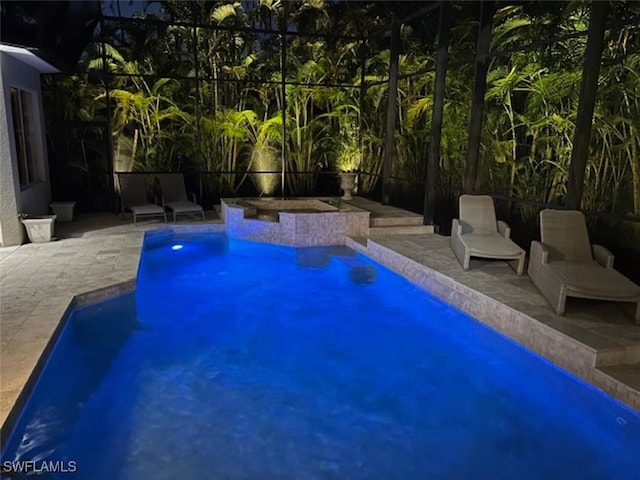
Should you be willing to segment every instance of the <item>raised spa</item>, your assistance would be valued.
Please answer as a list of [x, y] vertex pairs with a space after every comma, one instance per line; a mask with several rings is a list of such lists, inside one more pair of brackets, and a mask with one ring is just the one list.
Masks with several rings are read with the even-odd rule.
[[343, 244], [346, 236], [366, 236], [369, 231], [369, 212], [337, 199], [222, 199], [221, 204], [223, 216], [228, 234], [233, 237], [276, 244], [295, 246], [311, 246]]

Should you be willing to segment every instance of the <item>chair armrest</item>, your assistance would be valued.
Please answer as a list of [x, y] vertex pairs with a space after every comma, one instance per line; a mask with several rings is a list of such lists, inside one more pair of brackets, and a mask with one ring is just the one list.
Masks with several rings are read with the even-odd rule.
[[510, 237], [511, 229], [506, 222], [502, 221], [498, 221], [497, 224], [499, 234], [505, 238], [509, 239]]
[[459, 236], [463, 233], [462, 230], [462, 225], [458, 219], [454, 218], [452, 221], [452, 225], [451, 234], [453, 236]]
[[614, 255], [610, 251], [604, 247], [600, 245], [594, 244], [592, 247], [594, 258], [596, 262], [605, 268], [613, 268], [614, 259]]
[[535, 263], [544, 265], [548, 264], [549, 251], [547, 247], [541, 242], [537, 241], [532, 241], [530, 251], [530, 263]]

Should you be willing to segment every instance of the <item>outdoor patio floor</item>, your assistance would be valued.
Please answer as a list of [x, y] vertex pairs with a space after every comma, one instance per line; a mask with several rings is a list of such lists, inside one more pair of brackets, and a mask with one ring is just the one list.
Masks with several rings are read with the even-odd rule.
[[[79, 215], [71, 224], [56, 223], [57, 241], [40, 244], [27, 244], [17, 247], [0, 248], [0, 423], [4, 423], [74, 296], [124, 283], [133, 289], [144, 231], [166, 225], [155, 220], [142, 221], [135, 227], [129, 219], [107, 213]], [[518, 278], [503, 262], [473, 262], [471, 270], [463, 271], [448, 247], [448, 237], [425, 235], [389, 235], [371, 238], [367, 250], [365, 237], [347, 243], [377, 259], [383, 253], [391, 257], [396, 256], [460, 287], [456, 287], [463, 297], [465, 287], [520, 314], [543, 327], [584, 346], [586, 350], [604, 353], [607, 366], [600, 367], [598, 374], [612, 380], [600, 382], [605, 390], [638, 409], [640, 394], [640, 327], [622, 315], [616, 305], [606, 303], [579, 301], [570, 304], [566, 317], [557, 317], [549, 308], [526, 275]], [[362, 200], [355, 200], [354, 205], [371, 210], [373, 216], [417, 216], [412, 213]], [[208, 210], [204, 224], [221, 230], [224, 226], [215, 212]], [[204, 225], [185, 216], [177, 225]], [[398, 272], [411, 277], [410, 272], [399, 267]]]

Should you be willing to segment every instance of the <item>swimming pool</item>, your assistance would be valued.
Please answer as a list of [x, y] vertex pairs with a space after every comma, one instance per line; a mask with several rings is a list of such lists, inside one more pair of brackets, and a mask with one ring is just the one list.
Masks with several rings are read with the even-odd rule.
[[33, 460], [38, 468], [46, 461], [75, 471], [44, 478], [105, 479], [325, 479], [633, 479], [640, 468], [640, 416], [417, 288], [391, 272], [343, 247], [290, 248], [231, 239], [222, 234], [178, 235], [150, 236], [145, 242], [135, 293], [76, 310], [68, 321], [3, 452], [2, 461]]

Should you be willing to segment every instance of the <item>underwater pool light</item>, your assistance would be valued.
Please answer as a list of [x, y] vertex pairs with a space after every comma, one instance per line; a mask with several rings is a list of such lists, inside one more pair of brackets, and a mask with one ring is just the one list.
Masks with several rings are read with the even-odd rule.
[[171, 247], [171, 249], [175, 251], [180, 250], [184, 247], [183, 246], [182, 244], [176, 244]]

